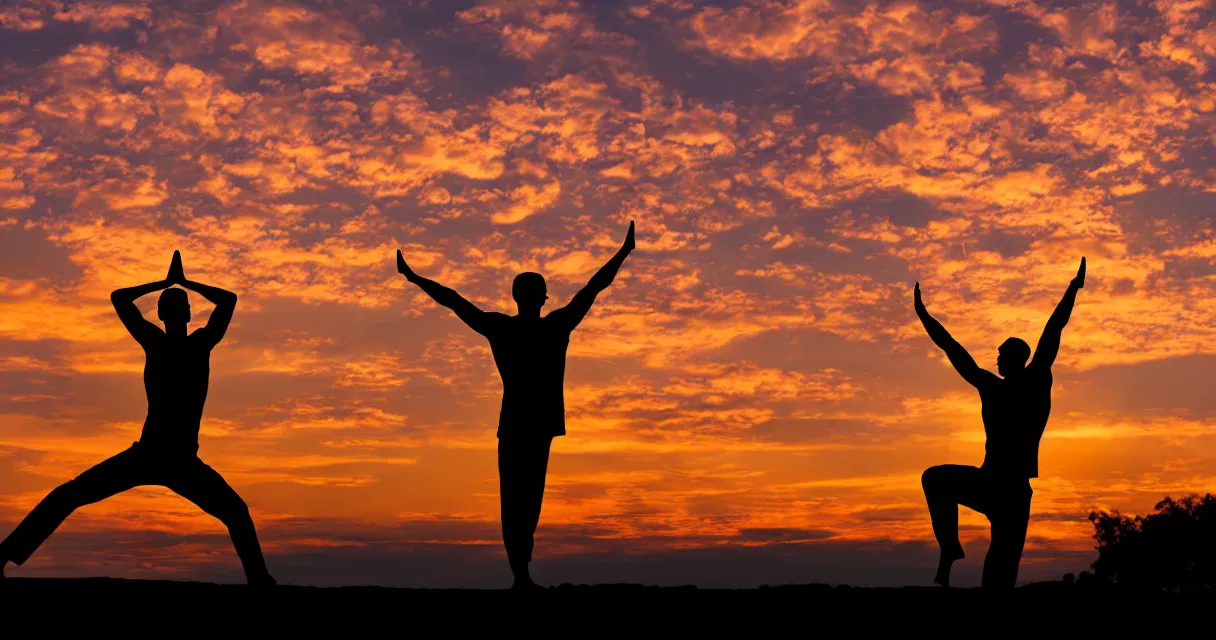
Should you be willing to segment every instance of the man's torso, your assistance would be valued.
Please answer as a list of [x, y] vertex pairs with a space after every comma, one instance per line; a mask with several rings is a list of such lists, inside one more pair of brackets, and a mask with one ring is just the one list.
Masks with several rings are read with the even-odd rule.
[[145, 348], [146, 360], [144, 372], [144, 381], [148, 404], [148, 412], [140, 440], [144, 445], [192, 453], [197, 453], [200, 424], [209, 384], [209, 363], [210, 349], [197, 335], [191, 335], [179, 340], [174, 340], [162, 335]]
[[503, 396], [497, 437], [553, 437], [565, 434], [564, 408], [564, 374], [566, 351], [569, 343], [570, 331], [565, 328], [558, 315], [558, 311], [542, 318], [532, 319], [496, 314], [491, 330], [487, 335], [503, 385]]
[[1038, 477], [1037, 459], [1040, 441], [1050, 415], [1052, 376], [1050, 371], [1029, 367], [1020, 375], [1011, 379], [1004, 379], [994, 376], [992, 381], [980, 389], [982, 413], [986, 436], [986, 452], [983, 468], [1000, 475], [1018, 479]]

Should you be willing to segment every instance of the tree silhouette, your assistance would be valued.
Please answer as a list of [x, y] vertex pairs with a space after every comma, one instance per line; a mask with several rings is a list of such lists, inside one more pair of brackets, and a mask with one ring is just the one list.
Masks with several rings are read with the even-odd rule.
[[1117, 512], [1093, 512], [1088, 516], [1092, 524], [1099, 557], [1092, 565], [1092, 579], [1099, 583], [1124, 589], [1179, 592], [1189, 592], [1210, 589], [1216, 586], [1216, 497], [1209, 493], [1201, 497], [1197, 493], [1177, 500], [1167, 497], [1155, 505], [1155, 512], [1145, 516], [1126, 517]]

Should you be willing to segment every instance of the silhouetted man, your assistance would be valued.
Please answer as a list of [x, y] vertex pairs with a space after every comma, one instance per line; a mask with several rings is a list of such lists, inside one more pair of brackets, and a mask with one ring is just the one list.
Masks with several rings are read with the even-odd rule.
[[565, 307], [541, 317], [541, 308], [548, 298], [545, 280], [539, 273], [520, 273], [513, 282], [512, 294], [519, 311], [514, 317], [494, 312], [484, 312], [452, 290], [415, 274], [397, 251], [398, 271], [440, 304], [454, 311], [468, 326], [488, 339], [504, 388], [498, 429], [501, 521], [505, 548], [514, 578], [513, 589], [538, 589], [529, 574], [535, 532], [541, 511], [550, 449], [553, 437], [565, 435], [563, 380], [569, 336], [589, 311], [597, 295], [609, 286], [634, 245], [634, 225], [631, 221], [624, 244], [616, 254]]
[[[50, 492], [0, 545], [0, 576], [7, 561], [22, 565], [73, 511], [141, 485], [157, 485], [169, 488], [226, 524], [250, 585], [269, 586], [275, 583], [266, 568], [251, 516], [245, 503], [220, 475], [197, 457], [199, 429], [209, 382], [210, 351], [221, 341], [231, 320], [237, 300], [236, 294], [185, 279], [179, 252], [175, 251], [167, 279], [112, 292], [111, 299], [120, 319], [145, 352], [144, 381], [149, 408], [140, 439], [127, 449]], [[190, 309], [187, 293], [173, 284], [196, 292], [215, 305], [207, 325], [187, 335]], [[161, 290], [157, 315], [164, 324], [164, 330], [145, 320], [134, 302], [141, 296]]]
[[1032, 358], [1028, 344], [1012, 336], [999, 347], [997, 366], [1000, 377], [979, 367], [968, 352], [928, 313], [922, 301], [918, 282], [914, 294], [916, 311], [933, 342], [944, 351], [959, 374], [979, 391], [986, 438], [986, 454], [982, 466], [942, 465], [928, 468], [921, 478], [941, 556], [935, 582], [948, 588], [952, 562], [965, 557], [958, 533], [958, 504], [985, 514], [991, 522], [991, 544], [984, 564], [982, 584], [985, 588], [1014, 588], [1029, 522], [1032, 490], [1028, 479], [1038, 477], [1038, 447], [1050, 415], [1052, 376], [1050, 368], [1058, 353], [1062, 332], [1069, 319], [1078, 290], [1084, 285], [1086, 259], [1082, 258], [1079, 271], [1048, 321]]

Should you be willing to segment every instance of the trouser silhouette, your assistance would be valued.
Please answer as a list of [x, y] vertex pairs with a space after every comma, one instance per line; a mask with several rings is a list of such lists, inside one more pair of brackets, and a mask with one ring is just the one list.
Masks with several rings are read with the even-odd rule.
[[942, 550], [962, 552], [958, 528], [958, 506], [962, 505], [986, 515], [991, 523], [991, 539], [982, 574], [983, 588], [1012, 589], [1015, 585], [1028, 527], [1032, 490], [1027, 478], [1003, 477], [981, 468], [959, 465], [942, 465], [929, 468], [922, 476], [922, 484], [926, 497], [937, 542]]
[[269, 576], [247, 505], [217, 472], [194, 455], [152, 449], [137, 442], [128, 449], [102, 462], [53, 490], [41, 501], [0, 545], [0, 557], [21, 565], [77, 508], [98, 502], [138, 486], [147, 485], [165, 486], [220, 520], [227, 527], [249, 582], [260, 582]]
[[498, 459], [500, 482], [500, 500], [502, 531], [505, 548], [512, 571], [517, 573], [531, 561], [534, 544], [534, 536], [540, 517], [546, 480], [547, 466], [552, 439], [499, 438]]

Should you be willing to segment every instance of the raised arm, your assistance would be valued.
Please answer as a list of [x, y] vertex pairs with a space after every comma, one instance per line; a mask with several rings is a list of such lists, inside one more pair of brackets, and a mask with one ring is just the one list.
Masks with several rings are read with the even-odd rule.
[[135, 304], [135, 300], [150, 293], [168, 288], [172, 284], [167, 280], [162, 280], [132, 287], [119, 289], [111, 293], [111, 301], [120, 319], [131, 335], [142, 345], [146, 345], [147, 341], [163, 333], [161, 329], [145, 319]]
[[980, 368], [962, 345], [958, 343], [940, 323], [930, 315], [922, 301], [919, 285], [917, 281], [914, 291], [914, 305], [917, 314], [933, 342], [945, 352], [950, 362], [958, 372], [966, 381], [974, 386], [978, 387], [994, 375], [989, 372]]
[[572, 331], [583, 319], [589, 311], [599, 293], [611, 285], [622, 264], [635, 247], [635, 223], [631, 221], [628, 229], [626, 238], [618, 252], [602, 267], [598, 270], [584, 287], [576, 294], [568, 305], [555, 313], [560, 315], [568, 324]]
[[1071, 313], [1074, 306], [1077, 293], [1084, 285], [1086, 262], [1083, 256], [1077, 275], [1071, 282], [1063, 297], [1053, 312], [1048, 321], [1037, 345], [1030, 366], [1050, 368], [1054, 362], [1059, 350], [1063, 330], [1070, 318]]
[[238, 298], [235, 293], [219, 288], [192, 281], [185, 278], [180, 253], [175, 251], [167, 280], [171, 283], [200, 294], [215, 306], [206, 326], [196, 332], [206, 339], [213, 347], [221, 341], [232, 319]]
[[462, 297], [457, 292], [438, 283], [418, 275], [410, 267], [406, 262], [400, 250], [397, 250], [397, 265], [399, 273], [405, 276], [407, 280], [420, 288], [439, 304], [452, 310], [467, 325], [475, 331], [485, 335], [489, 329], [489, 315]]

